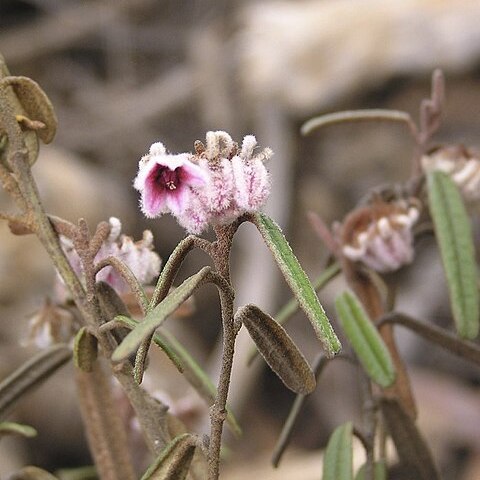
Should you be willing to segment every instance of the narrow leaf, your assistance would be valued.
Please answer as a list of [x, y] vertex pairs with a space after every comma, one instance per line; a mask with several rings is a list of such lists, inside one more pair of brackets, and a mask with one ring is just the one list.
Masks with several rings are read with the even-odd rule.
[[372, 380], [383, 387], [388, 387], [393, 384], [395, 377], [395, 369], [389, 352], [377, 330], [372, 323], [359, 301], [353, 293], [347, 291], [336, 297], [335, 304], [339, 321], [343, 328], [347, 337], [365, 370]]
[[20, 471], [15, 473], [9, 477], [9, 480], [57, 480], [57, 478], [48, 472], [40, 468], [33, 466], [28, 466], [21, 469]]
[[428, 446], [410, 416], [396, 399], [384, 397], [380, 399], [380, 406], [390, 434], [396, 447], [401, 462], [412, 470], [411, 474], [413, 478], [420, 480], [439, 480], [439, 475], [434, 463]]
[[37, 436], [37, 431], [32, 427], [28, 425], [21, 424], [13, 422], [0, 422], [0, 437], [4, 435], [8, 435], [15, 434], [20, 435], [24, 437], [31, 438]]
[[428, 172], [427, 180], [430, 209], [448, 285], [452, 312], [458, 333], [462, 338], [473, 339], [477, 337], [479, 330], [479, 295], [477, 287], [475, 253], [471, 227], [469, 219], [459, 191], [452, 179], [444, 173], [437, 171]]
[[277, 323], [274, 319], [265, 313], [259, 308], [254, 305], [247, 305], [237, 310], [236, 317], [244, 324], [262, 356], [270, 367], [290, 390], [296, 393], [305, 394], [311, 393], [315, 389], [316, 383], [314, 374], [304, 357], [283, 327]]
[[55, 135], [57, 127], [57, 119], [52, 105], [48, 97], [39, 85], [30, 78], [21, 76], [11, 76], [6, 79], [8, 84], [13, 88], [18, 99], [30, 120], [37, 120], [42, 122], [46, 126], [37, 131], [38, 135], [43, 142], [47, 144], [51, 142]]
[[115, 351], [112, 356], [112, 361], [117, 362], [125, 359], [135, 352], [144, 339], [152, 335], [157, 328], [164, 322], [166, 318], [174, 312], [193, 292], [198, 286], [202, 284], [207, 276], [210, 272], [210, 267], [204, 267], [204, 268], [184, 281], [180, 286], [175, 289], [147, 315], [144, 319], [135, 329], [131, 331]]
[[86, 372], [91, 372], [93, 369], [93, 365], [97, 358], [97, 338], [89, 332], [86, 327], [82, 327], [75, 336], [73, 353], [75, 366]]
[[[216, 394], [216, 388], [208, 375], [190, 354], [173, 335], [165, 330], [160, 329], [154, 334], [153, 339], [154, 343], [162, 349], [170, 359], [177, 369], [204, 400], [208, 405], [212, 405], [215, 400]], [[237, 436], [241, 436], [241, 429], [231, 411], [227, 407], [227, 421], [233, 433]], [[116, 320], [133, 330], [140, 323], [128, 317], [118, 316]]]
[[[387, 469], [385, 463], [380, 461], [374, 463], [374, 480], [387, 480]], [[358, 471], [355, 477], [355, 480], [366, 480], [366, 475], [365, 473], [366, 467], [364, 464]]]
[[466, 340], [459, 339], [456, 335], [449, 332], [435, 325], [422, 322], [405, 314], [396, 312], [392, 312], [382, 318], [378, 325], [379, 327], [386, 323], [396, 324], [409, 329], [428, 341], [436, 344], [453, 354], [465, 360], [467, 360], [480, 366], [480, 346], [473, 342]]
[[327, 445], [324, 457], [323, 472], [322, 480], [353, 480], [353, 442], [352, 429], [352, 422], [348, 422], [336, 428], [331, 436]]
[[329, 321], [307, 276], [298, 261], [278, 225], [270, 218], [263, 214], [258, 213], [254, 215], [254, 222], [271, 252], [287, 282], [298, 301], [300, 306], [304, 311], [311, 323], [318, 337], [323, 344], [328, 356], [332, 356], [341, 349], [341, 345]]
[[6, 411], [17, 399], [31, 391], [54, 373], [67, 362], [71, 359], [72, 353], [68, 346], [59, 344], [51, 347], [47, 350], [41, 352], [30, 359], [0, 383], [0, 415], [4, 415]]
[[197, 441], [195, 436], [187, 433], [174, 438], [164, 449], [158, 458], [150, 466], [140, 480], [184, 480], [187, 476], [190, 465], [194, 455]]
[[[317, 293], [323, 289], [328, 283], [331, 280], [340, 272], [341, 268], [338, 263], [334, 263], [327, 268], [316, 278], [312, 284], [314, 289]], [[297, 312], [300, 307], [296, 298], [294, 297], [287, 302], [274, 316], [275, 320], [281, 325], [283, 325]], [[248, 357], [247, 364], [251, 365], [259, 353], [254, 345]]]

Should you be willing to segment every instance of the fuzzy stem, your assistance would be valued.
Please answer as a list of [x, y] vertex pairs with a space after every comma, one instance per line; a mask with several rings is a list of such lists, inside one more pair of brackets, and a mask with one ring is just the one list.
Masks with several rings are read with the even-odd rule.
[[219, 279], [225, 284], [217, 283], [219, 289], [220, 297], [223, 332], [223, 345], [222, 360], [215, 401], [210, 410], [210, 419], [211, 425], [208, 458], [208, 480], [215, 480], [219, 479], [221, 441], [224, 422], [227, 415], [226, 407], [231, 375], [236, 337], [238, 329], [234, 321], [234, 291], [230, 282], [230, 267], [229, 263], [233, 237], [241, 222], [241, 220], [227, 226], [219, 226], [214, 229], [218, 239], [212, 246], [211, 253]]

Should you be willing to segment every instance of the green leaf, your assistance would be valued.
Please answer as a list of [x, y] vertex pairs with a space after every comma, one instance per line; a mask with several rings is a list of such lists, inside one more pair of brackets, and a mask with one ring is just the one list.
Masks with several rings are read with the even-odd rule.
[[435, 465], [429, 448], [411, 417], [397, 400], [393, 398], [382, 397], [380, 400], [380, 407], [390, 434], [397, 450], [401, 463], [408, 467], [410, 471], [411, 477], [420, 480], [439, 480], [440, 477]]
[[57, 480], [57, 478], [48, 472], [40, 468], [33, 466], [28, 466], [23, 468], [19, 471], [9, 477], [9, 480]]
[[353, 427], [351, 422], [348, 422], [335, 429], [328, 442], [324, 456], [323, 473], [322, 480], [353, 480], [353, 438], [352, 433]]
[[[374, 480], [387, 480], [387, 469], [385, 463], [381, 461], [374, 463]], [[360, 469], [358, 471], [355, 477], [355, 480], [364, 480], [366, 479], [365, 474], [366, 466], [362, 465]]]
[[[331, 280], [340, 272], [341, 268], [338, 263], [334, 263], [324, 270], [315, 280], [312, 284], [314, 289], [317, 293], [323, 289], [328, 283]], [[278, 324], [283, 325], [297, 312], [300, 307], [296, 298], [294, 297], [285, 304], [274, 316], [274, 318]], [[259, 353], [255, 345], [250, 352], [248, 357], [247, 364], [251, 365]]]
[[37, 431], [32, 427], [28, 425], [21, 424], [13, 422], [0, 422], [0, 436], [14, 434], [20, 435], [24, 437], [31, 438], [37, 436]]
[[[208, 405], [212, 405], [215, 400], [216, 394], [216, 388], [208, 375], [190, 354], [174, 336], [170, 332], [160, 329], [154, 334], [153, 339], [154, 343], [164, 351], [178, 370], [205, 401]], [[241, 429], [231, 411], [227, 407], [227, 422], [235, 436], [241, 436]], [[119, 316], [115, 319], [131, 329], [138, 326], [140, 322], [124, 316]]]
[[0, 415], [4, 415], [8, 408], [14, 404], [19, 398], [28, 393], [48, 378], [67, 362], [71, 359], [72, 353], [69, 347], [65, 345], [59, 344], [53, 346], [48, 349], [41, 352], [30, 359], [0, 383]]
[[197, 273], [193, 275], [184, 281], [180, 286], [175, 289], [147, 315], [144, 319], [136, 328], [131, 331], [114, 352], [112, 356], [112, 361], [117, 362], [125, 359], [135, 352], [144, 339], [149, 338], [154, 332], [165, 320], [170, 315], [190, 296], [197, 287], [203, 283], [210, 272], [210, 267], [205, 267]]
[[473, 339], [477, 337], [479, 330], [479, 295], [477, 287], [475, 253], [471, 227], [469, 219], [459, 191], [452, 179], [442, 172], [434, 171], [428, 173], [427, 178], [429, 204], [449, 290], [452, 311], [458, 333], [462, 338]]
[[341, 349], [341, 345], [329, 321], [307, 276], [298, 261], [278, 225], [269, 217], [260, 213], [254, 215], [254, 221], [265, 242], [272, 253], [276, 262], [295, 296], [311, 323], [318, 337], [323, 344], [328, 356], [332, 356]]
[[316, 384], [315, 377], [306, 360], [293, 341], [281, 325], [255, 305], [246, 305], [238, 310], [235, 317], [244, 324], [262, 356], [270, 367], [290, 390], [296, 393], [303, 394], [310, 394], [315, 388]]
[[97, 338], [89, 332], [86, 327], [82, 327], [76, 335], [74, 341], [74, 348], [73, 350], [74, 362], [77, 367], [86, 372], [91, 372], [93, 369], [93, 365], [97, 358]]
[[347, 291], [336, 297], [335, 304], [339, 321], [342, 326], [345, 333], [360, 361], [363, 367], [372, 380], [383, 387], [387, 387], [393, 384], [395, 377], [395, 369], [390, 355], [381, 337], [360, 303], [353, 293]]
[[184, 480], [187, 476], [190, 465], [194, 455], [197, 441], [195, 436], [185, 433], [173, 439], [163, 450], [160, 455], [150, 466], [140, 480]]

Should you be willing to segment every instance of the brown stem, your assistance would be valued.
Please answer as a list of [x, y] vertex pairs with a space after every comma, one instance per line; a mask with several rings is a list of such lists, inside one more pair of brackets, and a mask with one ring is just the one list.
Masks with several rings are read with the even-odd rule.
[[89, 373], [76, 369], [77, 390], [82, 414], [86, 428], [89, 445], [97, 467], [99, 475], [102, 480], [135, 480], [135, 475], [127, 446], [127, 439], [125, 430], [119, 417], [112, 398], [110, 379], [103, 370], [100, 362], [96, 362], [93, 372]]
[[227, 416], [226, 407], [231, 375], [236, 337], [238, 329], [234, 321], [234, 291], [230, 282], [230, 253], [234, 234], [243, 220], [239, 219], [231, 225], [214, 227], [218, 240], [212, 245], [211, 253], [218, 276], [211, 277], [219, 289], [222, 316], [223, 336], [223, 343], [222, 360], [215, 401], [210, 410], [210, 419], [211, 425], [208, 458], [208, 480], [215, 480], [219, 479], [221, 441], [224, 422]]

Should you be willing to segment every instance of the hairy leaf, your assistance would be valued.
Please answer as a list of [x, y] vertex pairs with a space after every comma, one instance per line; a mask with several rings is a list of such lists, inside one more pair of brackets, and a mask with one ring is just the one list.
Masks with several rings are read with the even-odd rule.
[[428, 173], [427, 179], [429, 202], [430, 209], [439, 246], [449, 290], [452, 311], [458, 333], [462, 338], [473, 339], [479, 334], [479, 295], [477, 286], [475, 254], [471, 227], [469, 219], [459, 191], [452, 179], [442, 172], [433, 171]]
[[383, 387], [387, 387], [393, 384], [395, 377], [395, 371], [392, 359], [381, 337], [360, 303], [353, 293], [347, 291], [336, 297], [335, 304], [339, 321], [343, 328], [347, 337], [365, 370], [372, 380]]
[[348, 422], [335, 429], [329, 440], [324, 454], [323, 475], [322, 480], [353, 480], [353, 437], [352, 432], [353, 428], [351, 422]]
[[[154, 343], [162, 349], [174, 364], [177, 369], [204, 400], [210, 405], [214, 402], [216, 395], [216, 388], [208, 375], [190, 354], [170, 332], [160, 329], [154, 334], [153, 339]], [[231, 411], [227, 407], [227, 422], [235, 436], [241, 436], [241, 429]], [[116, 320], [133, 330], [139, 324], [137, 321], [124, 316], [118, 316]]]
[[51, 142], [55, 135], [57, 127], [57, 119], [52, 105], [48, 97], [39, 85], [30, 78], [21, 76], [8, 76], [5, 80], [13, 89], [28, 118], [34, 121], [40, 121], [46, 126], [36, 131], [40, 139], [47, 144]]
[[296, 393], [305, 394], [311, 393], [315, 388], [316, 384], [315, 377], [306, 360], [293, 341], [281, 325], [255, 305], [247, 305], [237, 310], [236, 317], [244, 324], [262, 356], [270, 367], [290, 390]]
[[67, 362], [71, 359], [72, 353], [69, 347], [65, 345], [59, 344], [39, 353], [30, 359], [0, 383], [0, 416], [3, 416], [10, 406], [18, 399], [32, 390], [48, 378]]
[[173, 439], [164, 449], [159, 456], [150, 466], [140, 480], [184, 480], [187, 476], [190, 465], [194, 455], [197, 441], [195, 436], [185, 433]]
[[132, 330], [114, 352], [111, 360], [117, 362], [125, 359], [133, 353], [137, 349], [144, 339], [149, 338], [154, 332], [165, 320], [170, 315], [189, 297], [198, 286], [202, 284], [207, 276], [210, 272], [210, 267], [204, 267], [204, 268], [184, 281], [181, 285], [169, 293], [170, 294], [156, 306], [144, 319], [136, 328]]
[[412, 478], [420, 480], [437, 480], [440, 478], [432, 457], [429, 448], [412, 419], [399, 402], [393, 398], [382, 397], [380, 400], [380, 406], [390, 434], [396, 447], [401, 462], [407, 466], [412, 470]]
[[258, 212], [254, 217], [255, 223], [265, 242], [272, 253], [276, 262], [295, 296], [311, 323], [318, 337], [322, 342], [328, 356], [332, 356], [341, 349], [341, 345], [329, 321], [307, 276], [298, 261], [278, 225], [269, 217]]
[[97, 358], [97, 338], [89, 332], [86, 327], [82, 327], [75, 336], [73, 353], [74, 357], [74, 362], [77, 367], [86, 372], [91, 372], [93, 369], [93, 365]]
[[[337, 262], [328, 267], [316, 278], [312, 284], [314, 289], [317, 294], [331, 280], [340, 272], [341, 268]], [[300, 307], [296, 298], [294, 297], [287, 302], [274, 316], [275, 320], [281, 325], [285, 324], [298, 310]], [[253, 361], [257, 358], [259, 352], [254, 345], [248, 357], [247, 364], [251, 365]]]

